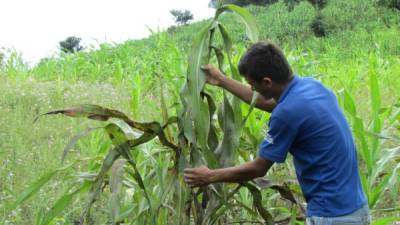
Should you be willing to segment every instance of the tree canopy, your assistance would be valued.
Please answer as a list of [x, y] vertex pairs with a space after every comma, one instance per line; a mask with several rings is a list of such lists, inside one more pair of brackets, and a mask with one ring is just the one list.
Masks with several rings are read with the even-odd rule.
[[80, 44], [81, 38], [75, 37], [76, 36], [71, 36], [60, 42], [59, 43], [61, 51], [65, 52], [66, 53], [74, 53], [83, 50], [83, 48]]
[[188, 10], [182, 10], [172, 9], [174, 10], [170, 10], [170, 12], [174, 17], [175, 22], [179, 25], [184, 25], [188, 24], [189, 21], [194, 19], [193, 14]]

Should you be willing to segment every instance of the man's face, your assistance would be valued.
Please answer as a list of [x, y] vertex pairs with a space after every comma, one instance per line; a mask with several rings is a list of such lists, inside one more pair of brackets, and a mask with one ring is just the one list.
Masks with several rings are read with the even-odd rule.
[[260, 81], [256, 81], [249, 76], [245, 76], [245, 78], [248, 83], [251, 87], [253, 91], [256, 91], [264, 97], [264, 98], [269, 99], [273, 97], [273, 85], [274, 85], [271, 79], [267, 77], [265, 77]]

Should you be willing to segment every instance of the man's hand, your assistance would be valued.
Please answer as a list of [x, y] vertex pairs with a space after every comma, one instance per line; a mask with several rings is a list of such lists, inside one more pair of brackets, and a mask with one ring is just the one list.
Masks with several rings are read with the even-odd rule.
[[184, 169], [184, 174], [185, 182], [191, 187], [204, 186], [210, 184], [212, 181], [212, 170], [211, 170], [206, 166], [200, 166], [202, 167], [194, 168], [188, 168]]
[[220, 86], [222, 81], [222, 80], [225, 76], [221, 71], [210, 64], [209, 64], [201, 67], [206, 76], [206, 82], [209, 84], [216, 86]]
[[244, 182], [255, 178], [264, 176], [273, 164], [273, 162], [265, 159], [263, 159], [258, 156], [252, 161], [250, 161], [237, 166], [223, 168], [217, 169], [212, 169], [212, 170], [205, 166], [203, 166], [196, 168], [188, 168], [184, 170], [184, 175], [185, 181], [190, 187], [194, 187], [203, 186], [213, 183], [222, 182]]

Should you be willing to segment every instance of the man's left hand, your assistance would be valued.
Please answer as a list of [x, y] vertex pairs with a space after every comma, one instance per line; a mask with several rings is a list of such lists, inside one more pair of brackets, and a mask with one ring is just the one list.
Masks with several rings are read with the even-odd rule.
[[204, 186], [210, 184], [212, 181], [212, 170], [211, 170], [206, 166], [200, 166], [202, 167], [192, 168], [188, 168], [184, 169], [184, 178], [186, 183], [191, 187], [195, 187]]

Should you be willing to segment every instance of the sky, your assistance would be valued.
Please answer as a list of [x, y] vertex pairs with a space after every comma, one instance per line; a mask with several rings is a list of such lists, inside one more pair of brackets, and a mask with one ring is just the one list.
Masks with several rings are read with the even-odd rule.
[[174, 23], [173, 16], [168, 12], [172, 9], [188, 9], [193, 13], [195, 21], [214, 16], [214, 10], [208, 7], [209, 0], [146, 0], [142, 1], [134, 0], [0, 0], [0, 48], [14, 49], [22, 54], [23, 59], [30, 64], [38, 62], [41, 58], [48, 57], [59, 52], [59, 41], [63, 40], [69, 36], [76, 36], [82, 38], [82, 46], [96, 45], [103, 42], [113, 42], [120, 43], [130, 39], [139, 39], [149, 35], [149, 27], [154, 30], [165, 29]]

